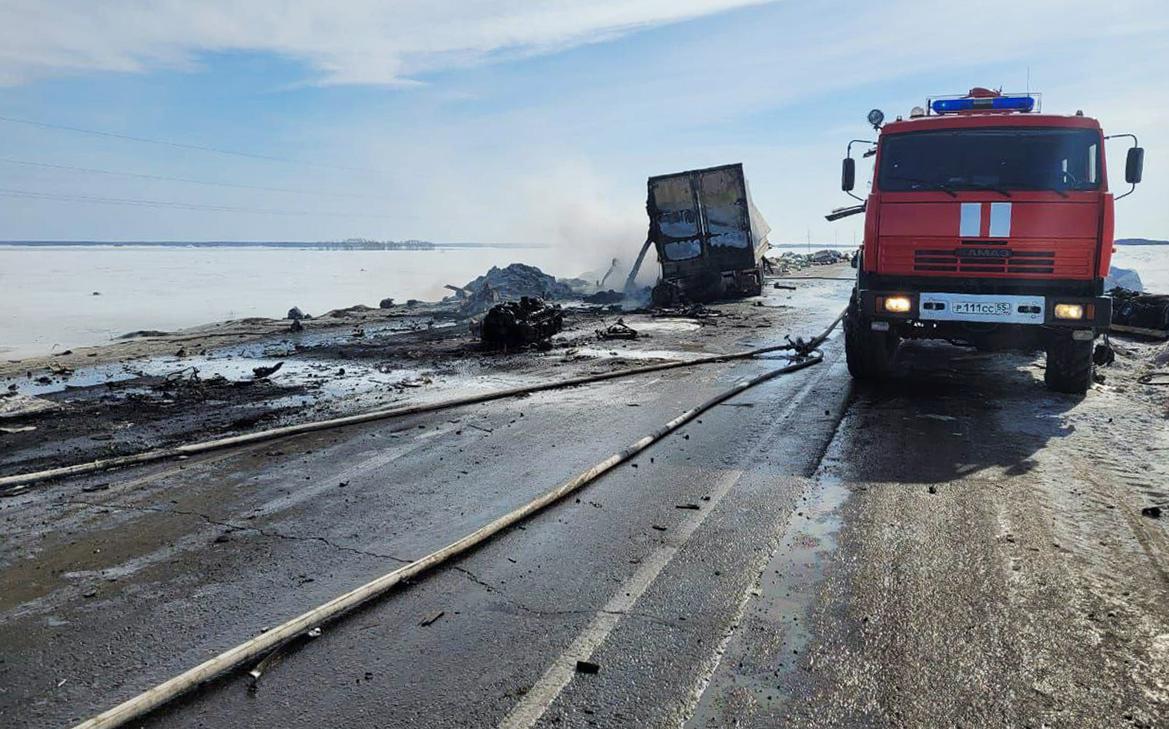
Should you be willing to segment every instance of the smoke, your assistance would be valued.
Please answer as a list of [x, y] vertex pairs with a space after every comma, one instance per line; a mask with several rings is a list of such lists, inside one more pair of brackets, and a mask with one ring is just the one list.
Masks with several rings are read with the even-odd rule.
[[[563, 277], [582, 277], [592, 281], [599, 280], [609, 269], [613, 258], [618, 259], [619, 264], [606, 281], [606, 288], [620, 288], [645, 240], [648, 225], [644, 207], [645, 192], [644, 180], [608, 180], [585, 161], [558, 162], [534, 176], [521, 178], [518, 183], [518, 216], [511, 221], [512, 239], [545, 245], [555, 249], [559, 270], [550, 272]], [[652, 282], [656, 276], [656, 258], [651, 250], [643, 264], [638, 280]]]

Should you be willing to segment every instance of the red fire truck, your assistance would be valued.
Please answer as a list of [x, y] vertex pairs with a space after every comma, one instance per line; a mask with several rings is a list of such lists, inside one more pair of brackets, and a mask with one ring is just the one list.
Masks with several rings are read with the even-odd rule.
[[[879, 133], [877, 141], [852, 140], [843, 163], [842, 188], [862, 204], [833, 211], [828, 220], [865, 213], [863, 245], [856, 259], [857, 279], [844, 324], [847, 360], [851, 374], [860, 380], [887, 377], [902, 340], [924, 338], [942, 339], [987, 350], [1045, 350], [1047, 387], [1060, 392], [1084, 393], [1092, 383], [1093, 342], [1109, 328], [1111, 304], [1103, 289], [1113, 249], [1113, 196], [1108, 190], [1105, 162], [1105, 138], [1097, 121], [1078, 112], [1070, 116], [1040, 113], [1038, 95], [1008, 94], [977, 87], [964, 96], [936, 98], [887, 124], [880, 110], [870, 112], [869, 121]], [[875, 156], [872, 188], [866, 199], [853, 194], [856, 170], [851, 148], [858, 144], [868, 147], [863, 157]], [[1130, 138], [1125, 174], [1129, 195], [1141, 179], [1143, 152], [1133, 135], [1117, 135]]]

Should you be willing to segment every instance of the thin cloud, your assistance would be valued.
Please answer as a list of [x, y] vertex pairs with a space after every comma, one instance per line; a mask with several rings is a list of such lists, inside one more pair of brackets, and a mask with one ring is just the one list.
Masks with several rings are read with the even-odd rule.
[[202, 53], [231, 51], [270, 52], [302, 62], [312, 69], [311, 83], [407, 86], [418, 82], [415, 76], [438, 70], [471, 66], [494, 60], [552, 53], [569, 47], [611, 39], [637, 30], [766, 2], [761, 0], [436, 0], [425, 2], [379, 2], [375, 0], [301, 0], [292, 4], [275, 0], [205, 0], [201, 2], [130, 0], [95, 3], [88, 0], [17, 0], [0, 7], [0, 83], [11, 85], [51, 76], [101, 72], [143, 73], [159, 68], [196, 69]]

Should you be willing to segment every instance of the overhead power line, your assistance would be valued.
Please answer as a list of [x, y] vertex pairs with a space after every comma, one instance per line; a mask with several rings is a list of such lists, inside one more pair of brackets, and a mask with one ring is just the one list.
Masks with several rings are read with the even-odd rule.
[[0, 116], [0, 122], [25, 125], [35, 127], [76, 133], [190, 150], [194, 150], [224, 155], [328, 169], [377, 174], [387, 174], [383, 171], [366, 168], [352, 167], [313, 162], [194, 144], [117, 133], [5, 116]]
[[290, 210], [213, 205], [157, 200], [126, 198], [115, 198], [85, 195], [63, 194], [0, 188], [0, 196], [17, 198], [67, 202], [74, 202], [188, 210], [195, 211], [300, 216], [364, 217], [392, 219], [398, 217], [383, 214], [352, 212]]
[[243, 189], [333, 197], [338, 197], [377, 200], [383, 200], [381, 196], [346, 193], [335, 193], [313, 190], [264, 186], [194, 179], [189, 178], [91, 168], [59, 164], [39, 162], [0, 157], [0, 162], [17, 165], [49, 169], [144, 179]]

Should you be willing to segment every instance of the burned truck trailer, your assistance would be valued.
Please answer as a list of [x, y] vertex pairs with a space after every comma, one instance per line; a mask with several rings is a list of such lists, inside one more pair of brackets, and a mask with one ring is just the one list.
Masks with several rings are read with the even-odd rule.
[[725, 297], [758, 295], [762, 288], [763, 253], [768, 249], [767, 237], [770, 228], [753, 203], [741, 163], [650, 177], [648, 181], [647, 211], [649, 218], [649, 240], [655, 247], [661, 267], [661, 279], [653, 290], [654, 303], [667, 304], [683, 301], [707, 301]]

